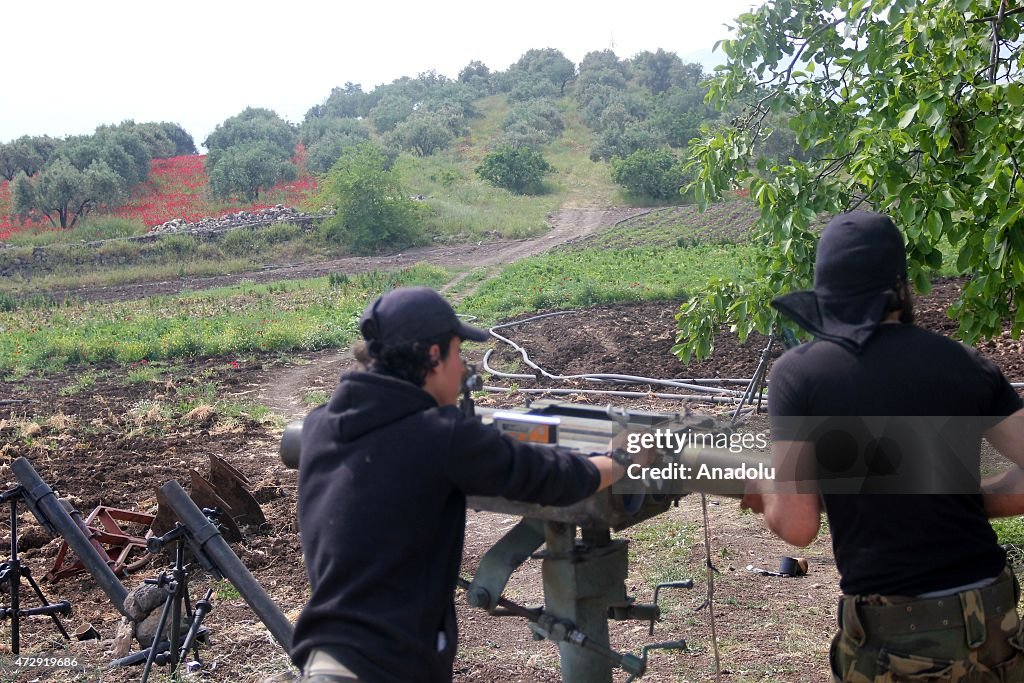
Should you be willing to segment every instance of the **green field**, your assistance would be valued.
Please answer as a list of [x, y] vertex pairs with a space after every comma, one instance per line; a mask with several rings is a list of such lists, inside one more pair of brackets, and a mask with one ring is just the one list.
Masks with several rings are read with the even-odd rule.
[[449, 279], [445, 270], [425, 265], [399, 271], [282, 282], [268, 285], [244, 285], [170, 297], [157, 297], [136, 301], [27, 306], [0, 313], [0, 370], [17, 374], [31, 371], [56, 372], [72, 366], [112, 363], [125, 364], [179, 358], [216, 357], [257, 352], [307, 350], [347, 346], [357, 334], [358, 315], [373, 296], [396, 286], [419, 284], [438, 287]]

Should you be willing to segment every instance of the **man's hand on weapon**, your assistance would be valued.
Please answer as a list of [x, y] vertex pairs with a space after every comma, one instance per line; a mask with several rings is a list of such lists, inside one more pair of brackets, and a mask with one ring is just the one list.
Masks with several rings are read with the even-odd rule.
[[644, 433], [640, 430], [626, 429], [616, 434], [609, 443], [609, 450], [612, 458], [618, 463], [626, 467], [631, 464], [637, 464], [643, 467], [648, 467], [654, 462], [658, 453], [656, 449], [643, 447], [638, 439], [634, 437], [634, 444], [630, 447], [629, 440], [630, 435]]
[[[598, 490], [611, 486], [625, 475], [628, 467], [634, 463], [644, 467], [649, 466], [653, 461], [655, 454], [653, 449], [641, 449], [635, 454], [628, 452], [626, 448], [628, 444], [628, 431], [623, 431], [610, 440], [607, 454], [594, 456], [591, 460], [599, 469], [601, 478]], [[636, 450], [637, 446], [633, 446], [631, 450]]]

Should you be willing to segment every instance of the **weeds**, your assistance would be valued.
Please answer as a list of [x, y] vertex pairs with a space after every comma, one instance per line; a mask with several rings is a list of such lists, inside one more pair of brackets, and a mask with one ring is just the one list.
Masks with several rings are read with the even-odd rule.
[[224, 356], [252, 352], [310, 350], [346, 346], [358, 332], [358, 315], [369, 299], [385, 290], [402, 285], [419, 284], [438, 287], [448, 279], [447, 272], [434, 266], [421, 265], [392, 272], [375, 271], [352, 277], [342, 293], [329, 286], [328, 278], [269, 285], [244, 285], [184, 295], [114, 303], [79, 303], [57, 308], [21, 309], [0, 313], [0, 372], [28, 368], [49, 373], [71, 366], [113, 362], [132, 366], [137, 381], [143, 381], [150, 375], [138, 371], [143, 361]]
[[303, 401], [304, 405], [312, 407], [326, 403], [329, 399], [330, 395], [327, 391], [321, 390], [315, 390], [305, 394]]
[[481, 285], [474, 294], [466, 298], [459, 308], [490, 320], [498, 320], [528, 311], [592, 306], [603, 303], [669, 299], [686, 300], [689, 291], [704, 284], [714, 275], [737, 278], [749, 277], [755, 247], [748, 245], [714, 245], [696, 248], [638, 248], [614, 251], [603, 249], [547, 254], [513, 263], [495, 278]]
[[77, 394], [90, 389], [95, 383], [97, 375], [94, 371], [87, 371], [77, 376], [74, 381], [60, 390], [59, 394], [63, 396], [69, 396]]

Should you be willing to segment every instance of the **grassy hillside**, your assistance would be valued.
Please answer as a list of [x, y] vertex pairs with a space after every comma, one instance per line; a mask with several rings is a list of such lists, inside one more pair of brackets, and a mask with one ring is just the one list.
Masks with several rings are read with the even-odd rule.
[[562, 135], [544, 149], [544, 156], [555, 169], [547, 181], [548, 193], [536, 196], [515, 195], [484, 182], [476, 176], [475, 170], [488, 151], [488, 147], [501, 131], [501, 124], [509, 110], [505, 95], [496, 95], [477, 100], [476, 107], [482, 116], [470, 120], [470, 134], [454, 144], [447, 150], [429, 157], [401, 156], [397, 165], [405, 186], [414, 194], [422, 194], [434, 213], [427, 228], [437, 241], [452, 242], [475, 241], [498, 238], [520, 238], [541, 234], [546, 228], [545, 216], [563, 206], [605, 206], [624, 203], [621, 193], [611, 180], [608, 164], [590, 161], [589, 154], [591, 132], [581, 123], [571, 99], [561, 99], [566, 128]]

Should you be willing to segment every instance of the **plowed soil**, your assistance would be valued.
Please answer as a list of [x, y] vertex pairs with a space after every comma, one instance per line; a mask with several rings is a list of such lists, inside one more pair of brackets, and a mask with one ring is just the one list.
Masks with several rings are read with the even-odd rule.
[[[75, 392], [76, 371], [59, 377], [7, 379], [0, 387], [0, 483], [15, 484], [9, 462], [24, 455], [44, 480], [85, 514], [99, 504], [150, 513], [156, 512], [156, 488], [173, 478], [187, 485], [191, 468], [206, 474], [210, 453], [221, 456], [245, 475], [269, 522], [266, 528], [252, 531], [232, 548], [285, 614], [294, 620], [308, 595], [295, 516], [296, 474], [282, 467], [276, 452], [280, 429], [271, 421], [217, 407], [185, 411], [179, 406], [202, 385], [214, 385], [218, 398], [259, 399], [284, 418], [308, 411], [302, 400], [311, 390], [329, 391], [349, 361], [336, 351], [296, 357], [252, 356], [234, 362], [218, 359], [155, 367], [153, 381], [127, 383], [128, 367], [102, 367], [93, 385]], [[828, 681], [826, 654], [834, 622], [838, 582], [826, 533], [801, 553], [811, 561], [809, 575], [795, 580], [749, 572], [746, 567], [776, 569], [780, 557], [795, 553], [763, 529], [757, 516], [740, 513], [734, 500], [709, 500], [710, 554], [717, 572], [714, 610], [724, 681]], [[586, 311], [524, 323], [505, 332], [528, 349], [532, 359], [551, 374], [618, 373], [660, 378], [750, 378], [767, 340], [756, 336], [741, 346], [726, 333], [720, 335], [712, 358], [683, 367], [670, 353], [679, 301], [596, 307]], [[646, 622], [613, 623], [612, 646], [637, 653], [644, 643], [685, 638], [689, 652], [651, 655], [649, 681], [706, 681], [714, 678], [714, 660], [708, 608], [696, 611], [706, 596], [703, 518], [699, 497], [690, 495], [670, 511], [621, 535], [648, 534], [643, 546], [659, 550], [632, 556], [627, 591], [641, 602], [651, 601], [655, 579], [694, 577], [695, 590], [667, 595], [665, 619], [648, 638]], [[73, 642], [64, 651], [50, 621], [35, 616], [22, 623], [22, 652], [78, 659], [77, 673], [36, 667], [0, 675], [0, 680], [119, 681], [139, 680], [139, 668], [107, 671], [119, 615], [89, 576], [41, 585], [50, 600], [67, 599], [74, 604], [68, 627], [89, 623], [100, 632], [100, 640]], [[289, 661], [235, 590], [198, 570], [193, 580], [194, 594], [209, 585], [217, 590], [214, 610], [206, 620], [212, 644], [202, 652], [204, 667], [194, 680], [225, 681], [291, 680]], [[456, 681], [560, 681], [557, 649], [548, 642], [534, 642], [522, 619], [492, 618], [457, 598], [462, 636], [456, 668]], [[462, 574], [470, 576], [481, 556], [515, 520], [491, 513], [470, 513]], [[30, 514], [19, 507], [23, 560], [39, 578], [50, 568], [60, 540], [47, 540]], [[947, 333], [956, 327], [944, 314], [960, 283], [946, 280], [918, 304], [920, 325]], [[1014, 382], [1024, 381], [1024, 347], [1006, 337], [980, 346]], [[541, 602], [539, 562], [531, 560], [512, 578], [508, 596], [525, 604]], [[613, 399], [576, 395], [564, 399], [602, 404], [610, 400], [643, 409], [679, 411], [681, 402], [655, 398]], [[577, 381], [489, 379], [488, 384], [510, 388], [556, 387], [597, 388]], [[168, 567], [165, 556], [124, 581], [130, 588]], [[523, 372], [514, 355], [500, 348], [490, 363], [507, 371]], [[497, 394], [479, 401], [486, 405], [518, 405], [524, 396]], [[9, 642], [0, 642], [0, 660], [10, 660]], [[33, 595], [23, 593], [24, 607], [37, 604]], [[720, 408], [706, 404], [694, 408], [714, 413]], [[665, 391], [660, 387], [640, 386], [629, 390]], [[11, 631], [4, 625], [0, 638], [6, 640]], [[751, 429], [765, 429], [755, 417]]]

